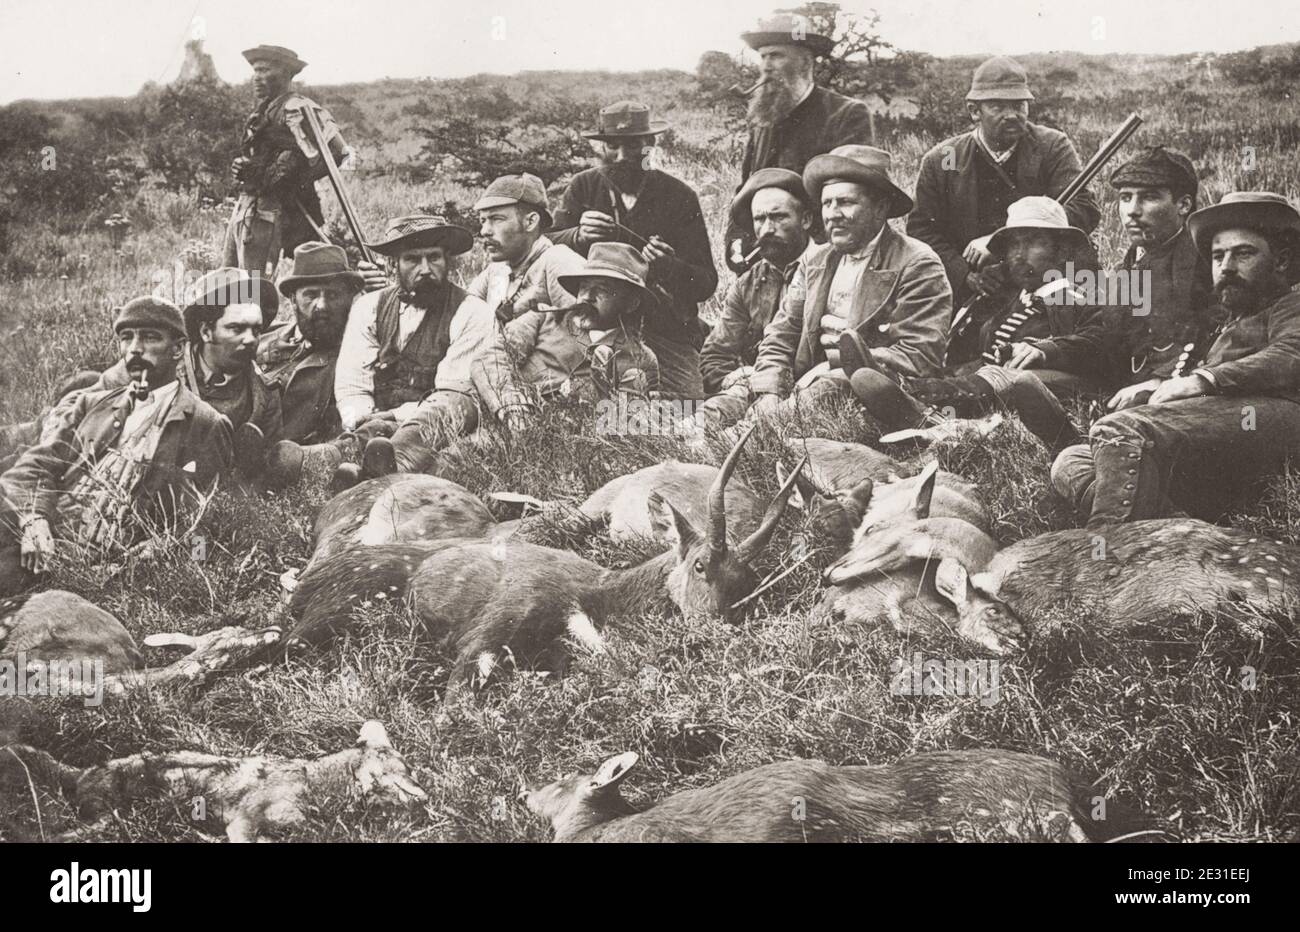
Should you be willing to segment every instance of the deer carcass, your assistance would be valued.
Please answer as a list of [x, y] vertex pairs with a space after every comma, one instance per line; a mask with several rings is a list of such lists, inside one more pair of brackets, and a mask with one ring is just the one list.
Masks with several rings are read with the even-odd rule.
[[317, 641], [348, 619], [359, 604], [408, 599], [428, 632], [453, 650], [461, 679], [486, 678], [507, 648], [519, 665], [547, 669], [562, 667], [568, 652], [563, 640], [568, 634], [595, 650], [601, 646], [600, 630], [610, 615], [641, 613], [667, 601], [688, 615], [703, 613], [731, 619], [740, 614], [735, 604], [755, 590], [759, 580], [749, 562], [766, 546], [777, 526], [793, 485], [788, 481], [769, 506], [760, 525], [736, 546], [728, 542], [725, 491], [748, 433], [733, 447], [709, 490], [708, 524], [702, 529], [656, 491], [649, 494], [650, 506], [671, 546], [666, 552], [630, 569], [608, 570], [574, 553], [514, 541], [444, 541], [426, 545], [394, 544], [343, 552], [317, 564], [300, 581], [290, 601], [290, 612], [298, 620], [285, 643]]
[[20, 657], [27, 663], [73, 663], [100, 661], [105, 674], [123, 673], [141, 666], [142, 657], [132, 636], [114, 616], [78, 595], [62, 590], [48, 590], [0, 600], [0, 659], [15, 661]]
[[202, 797], [207, 815], [224, 823], [225, 832], [231, 842], [258, 841], [263, 835], [302, 823], [304, 807], [320, 798], [344, 794], [358, 796], [374, 802], [403, 804], [426, 799], [426, 792], [412, 779], [401, 755], [393, 749], [383, 724], [370, 720], [362, 726], [356, 747], [312, 761], [268, 756], [234, 757], [187, 751], [136, 754], [83, 769], [60, 763], [47, 752], [24, 745], [0, 746], [0, 774], [15, 782], [28, 778], [69, 795], [83, 818], [98, 820], [136, 800], [164, 795], [178, 799], [189, 813], [195, 798]]
[[916, 841], [967, 838], [1032, 841], [1089, 841], [1095, 831], [1084, 804], [1094, 793], [1055, 761], [1022, 753], [998, 750], [922, 752], [883, 766], [833, 766], [814, 760], [791, 760], [757, 767], [705, 788], [679, 792], [638, 813], [620, 797], [619, 785], [639, 758], [631, 751], [605, 761], [595, 774], [573, 775], [536, 790], [526, 791], [519, 798], [534, 814], [551, 821], [556, 842], [717, 842]]

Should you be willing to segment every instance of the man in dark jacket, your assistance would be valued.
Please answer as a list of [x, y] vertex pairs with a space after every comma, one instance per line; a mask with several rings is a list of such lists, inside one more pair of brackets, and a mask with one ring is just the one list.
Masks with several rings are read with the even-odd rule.
[[698, 197], [685, 183], [648, 165], [655, 138], [668, 128], [666, 123], [651, 120], [648, 108], [639, 103], [619, 102], [601, 110], [599, 130], [583, 135], [602, 144], [601, 165], [575, 174], [555, 215], [553, 240], [585, 256], [595, 242], [623, 242], [639, 248], [650, 267], [650, 288], [658, 297], [658, 310], [646, 320], [643, 338], [659, 360], [661, 393], [674, 398], [697, 399], [705, 395], [699, 370], [703, 331], [698, 316], [699, 305], [717, 289], [718, 279]]
[[1216, 295], [1228, 315], [1200, 365], [1189, 373], [1161, 380], [1145, 402], [1110, 414], [1092, 425], [1088, 444], [1066, 448], [1053, 464], [1052, 485], [1076, 506], [1090, 528], [1168, 515], [1180, 506], [1194, 507], [1201, 516], [1216, 517], [1248, 483], [1274, 471], [1300, 444], [1300, 293], [1291, 291], [1300, 236], [1300, 215], [1280, 194], [1238, 191], [1191, 215], [1188, 224], [1194, 243], [1211, 260]]
[[[830, 37], [812, 32], [804, 19], [785, 13], [761, 21], [755, 30], [742, 34], [742, 38], [762, 59], [760, 82], [751, 94], [748, 110], [749, 129], [741, 172], [742, 187], [756, 171], [778, 167], [801, 175], [809, 160], [845, 144], [872, 144], [871, 118], [866, 104], [814, 84], [814, 58], [829, 54], [836, 42]], [[751, 253], [756, 243], [752, 230], [733, 219], [727, 230], [725, 259], [729, 267], [739, 274], [749, 266], [743, 258]]]
[[55, 417], [42, 442], [26, 450], [14, 466], [0, 476], [0, 597], [26, 587], [47, 567], [57, 541], [103, 554], [131, 544], [141, 535], [175, 518], [175, 506], [195, 503], [232, 464], [231, 423], [177, 380], [177, 367], [184, 354], [185, 329], [179, 309], [166, 301], [144, 296], [130, 301], [120, 310], [114, 325], [131, 383], [117, 389], [80, 391]]
[[[1000, 273], [987, 248], [988, 236], [1005, 224], [1008, 205], [1030, 195], [1058, 196], [1082, 169], [1076, 148], [1062, 132], [1028, 122], [1028, 102], [1033, 99], [1024, 68], [1009, 58], [991, 58], [975, 70], [966, 105], [974, 127], [970, 131], [942, 141], [923, 156], [916, 185], [915, 207], [908, 218], [907, 233], [929, 244], [941, 257], [959, 308], [975, 295], [996, 291]], [[1084, 189], [1065, 206], [1070, 224], [1090, 234], [1101, 217], [1091, 194]]]
[[224, 249], [224, 265], [266, 272], [268, 263], [273, 267], [282, 251], [290, 253], [302, 242], [320, 238], [316, 231], [324, 221], [314, 183], [328, 172], [305, 121], [308, 109], [314, 112], [335, 163], [341, 163], [351, 154], [330, 114], [313, 101], [291, 90], [291, 79], [308, 64], [287, 48], [263, 45], [242, 53], [253, 69], [256, 107], [245, 123], [239, 155], [232, 164], [232, 174], [241, 194], [228, 227]]

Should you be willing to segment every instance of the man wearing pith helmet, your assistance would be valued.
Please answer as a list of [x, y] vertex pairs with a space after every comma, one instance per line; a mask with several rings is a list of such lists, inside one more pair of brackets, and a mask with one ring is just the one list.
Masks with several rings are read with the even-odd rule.
[[336, 163], [343, 163], [351, 153], [329, 112], [313, 101], [291, 89], [292, 78], [308, 65], [295, 52], [282, 46], [260, 45], [242, 53], [253, 69], [256, 106], [245, 123], [238, 156], [232, 162], [232, 174], [240, 193], [228, 227], [224, 249], [226, 266], [272, 272], [281, 252], [291, 254], [300, 243], [318, 239], [323, 217], [314, 182], [327, 174], [327, 168], [306, 124], [306, 111], [313, 110], [320, 124], [325, 142]]
[[1109, 414], [1092, 425], [1088, 444], [1064, 450], [1053, 466], [1053, 487], [1071, 499], [1090, 528], [1165, 516], [1179, 508], [1205, 518], [1217, 518], [1251, 483], [1278, 470], [1287, 457], [1300, 451], [1300, 293], [1292, 291], [1300, 248], [1300, 215], [1284, 196], [1269, 192], [1234, 192], [1192, 214], [1187, 223], [1195, 245], [1210, 260], [1216, 294], [1227, 316], [1201, 363], [1189, 373], [1161, 380], [1146, 402]]
[[[1005, 224], [1009, 204], [1030, 195], [1057, 197], [1082, 170], [1079, 154], [1064, 133], [1029, 121], [1029, 105], [1033, 98], [1024, 68], [1008, 57], [991, 57], [974, 71], [966, 103], [973, 129], [940, 142], [923, 156], [916, 185], [916, 206], [908, 218], [907, 233], [929, 244], [943, 261], [958, 307], [973, 297], [998, 290], [1002, 272], [987, 248], [988, 236]], [[1084, 189], [1065, 206], [1070, 225], [1091, 234], [1101, 217], [1092, 195]]]
[[[805, 18], [784, 12], [760, 20], [756, 28], [741, 35], [742, 40], [761, 58], [759, 83], [750, 91], [747, 114], [749, 129], [741, 170], [742, 187], [756, 171], [777, 168], [801, 174], [810, 159], [842, 145], [873, 143], [869, 109], [862, 101], [836, 93], [815, 83], [814, 68], [816, 58], [830, 54], [836, 43], [832, 37], [817, 32]], [[725, 262], [738, 274], [754, 262], [744, 262], [757, 244], [751, 230], [733, 220], [726, 234]]]

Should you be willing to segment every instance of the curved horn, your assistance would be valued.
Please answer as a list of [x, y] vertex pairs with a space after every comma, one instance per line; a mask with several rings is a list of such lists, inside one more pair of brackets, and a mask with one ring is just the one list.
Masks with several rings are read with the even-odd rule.
[[809, 457], [805, 455], [767, 508], [760, 526], [738, 546], [736, 553], [740, 560], [747, 561], [766, 546], [778, 525], [787, 503], [795, 480], [808, 463]]
[[709, 546], [711, 558], [718, 558], [727, 551], [725, 503], [725, 489], [735, 469], [741, 450], [755, 429], [755, 425], [751, 425], [735, 444], [723, 462], [718, 475], [710, 488], [709, 497]]

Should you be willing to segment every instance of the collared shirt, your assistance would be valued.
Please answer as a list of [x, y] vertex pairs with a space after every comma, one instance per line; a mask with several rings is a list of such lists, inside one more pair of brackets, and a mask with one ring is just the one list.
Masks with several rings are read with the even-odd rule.
[[[582, 258], [569, 247], [555, 244], [545, 235], [536, 241], [526, 257], [514, 267], [505, 262], [490, 262], [473, 280], [467, 288], [468, 293], [481, 299], [503, 320], [512, 319], [543, 304], [552, 307], [568, 307], [577, 301], [559, 282], [559, 276], [581, 274], [584, 264]], [[502, 303], [510, 305], [503, 313]]]
[[976, 129], [976, 138], [980, 145], [993, 161], [1000, 165], [1004, 164], [1011, 158], [1015, 151], [1018, 144], [1019, 140], [1004, 151], [996, 151], [989, 143], [983, 134], [982, 127]]
[[[335, 398], [344, 428], [350, 430], [375, 411], [373, 368], [380, 351], [377, 329], [377, 312], [381, 290], [360, 295], [353, 303], [339, 353], [335, 376]], [[467, 295], [454, 312], [450, 325], [450, 344], [435, 373], [435, 391], [449, 391], [473, 394], [470, 365], [488, 344], [495, 326], [495, 318], [489, 306], [479, 297]], [[424, 318], [427, 311], [402, 302], [399, 306], [398, 348], [406, 346]]]
[[233, 380], [232, 374], [224, 372], [218, 373], [208, 365], [201, 350], [195, 350], [195, 358], [200, 384], [203, 388], [214, 388], [226, 385]]
[[1180, 227], [1177, 231], [1164, 241], [1156, 246], [1154, 250], [1148, 250], [1148, 248], [1140, 245], [1134, 247], [1134, 255], [1133, 259], [1134, 263], [1140, 263], [1145, 257], [1149, 251], [1160, 252], [1175, 242], [1183, 231], [1183, 227]]

